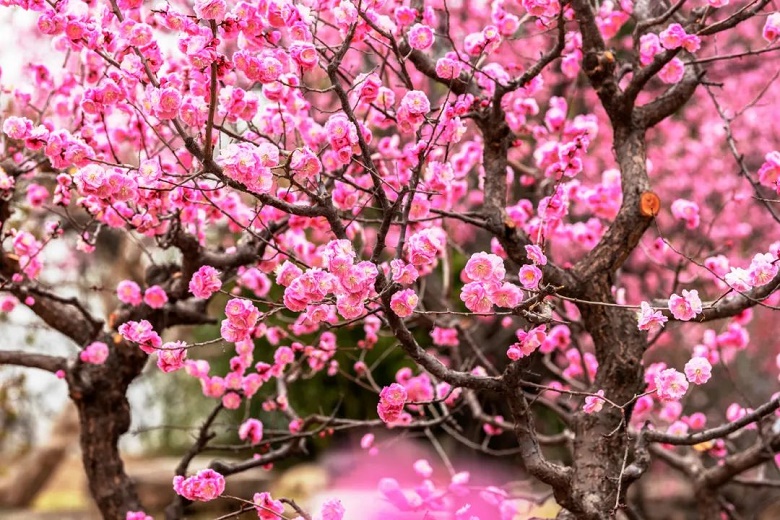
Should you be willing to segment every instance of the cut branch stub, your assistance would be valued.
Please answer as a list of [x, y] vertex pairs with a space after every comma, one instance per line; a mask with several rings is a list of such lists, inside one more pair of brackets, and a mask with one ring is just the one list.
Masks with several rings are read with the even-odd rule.
[[640, 214], [646, 217], [654, 217], [658, 215], [661, 205], [660, 199], [657, 194], [651, 191], [644, 191], [640, 197]]

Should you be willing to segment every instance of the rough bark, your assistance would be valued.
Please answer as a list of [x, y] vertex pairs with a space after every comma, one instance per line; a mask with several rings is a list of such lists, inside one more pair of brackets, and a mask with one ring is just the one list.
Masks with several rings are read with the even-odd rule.
[[127, 511], [141, 510], [141, 505], [132, 481], [126, 473], [118, 446], [119, 439], [129, 428], [131, 420], [130, 408], [126, 395], [129, 384], [141, 372], [148, 356], [135, 346], [120, 344], [114, 350], [104, 366], [81, 365], [79, 369], [69, 373], [70, 396], [76, 405], [79, 413], [81, 447], [83, 464], [89, 484], [90, 491], [104, 519], [111, 520], [124, 520]]

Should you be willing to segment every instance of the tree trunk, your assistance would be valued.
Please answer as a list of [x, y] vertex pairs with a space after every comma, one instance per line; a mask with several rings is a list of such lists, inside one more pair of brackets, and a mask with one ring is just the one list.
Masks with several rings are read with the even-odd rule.
[[147, 356], [138, 348], [122, 343], [111, 350], [111, 354], [104, 365], [94, 365], [78, 364], [68, 375], [71, 397], [78, 409], [80, 425], [80, 441], [83, 463], [91, 494], [105, 520], [125, 520], [127, 511], [137, 511], [142, 509], [134, 484], [125, 471], [118, 447], [119, 438], [128, 431], [131, 422], [130, 407], [126, 395], [129, 384], [143, 369]]
[[[617, 504], [624, 502], [626, 488], [619, 484], [629, 446], [623, 412], [606, 404], [600, 412], [592, 414], [577, 413], [574, 423], [574, 451], [572, 487], [572, 495], [583, 507], [582, 520], [607, 520], [615, 517]], [[646, 339], [643, 333], [637, 329], [635, 316], [632, 311], [614, 307], [594, 305], [582, 305], [581, 309], [583, 321], [594, 342], [596, 355], [600, 365], [592, 391], [603, 389], [607, 398], [618, 404], [627, 403], [642, 391], [644, 386], [642, 355], [646, 347]], [[590, 301], [613, 302], [608, 277], [603, 275], [591, 281], [584, 297]], [[631, 406], [625, 410], [625, 421], [630, 418]]]

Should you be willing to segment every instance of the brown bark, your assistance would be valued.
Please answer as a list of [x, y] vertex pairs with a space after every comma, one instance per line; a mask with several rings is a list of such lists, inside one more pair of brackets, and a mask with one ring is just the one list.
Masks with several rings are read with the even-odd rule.
[[115, 348], [104, 366], [81, 365], [69, 374], [70, 396], [76, 405], [79, 413], [81, 450], [83, 463], [91, 494], [104, 519], [111, 520], [124, 520], [127, 512], [143, 509], [132, 481], [126, 473], [118, 447], [119, 438], [129, 429], [131, 418], [126, 393], [129, 384], [141, 371], [148, 356], [135, 346], [120, 344]]

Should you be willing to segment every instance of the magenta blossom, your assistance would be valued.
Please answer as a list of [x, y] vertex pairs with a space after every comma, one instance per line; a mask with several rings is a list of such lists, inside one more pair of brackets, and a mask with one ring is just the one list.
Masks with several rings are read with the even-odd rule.
[[186, 478], [182, 476], [175, 476], [173, 480], [173, 487], [175, 492], [179, 495], [189, 500], [196, 501], [209, 501], [215, 499], [223, 493], [225, 488], [225, 480], [223, 476], [215, 471], [210, 469], [205, 469], [198, 472], [196, 475]]

